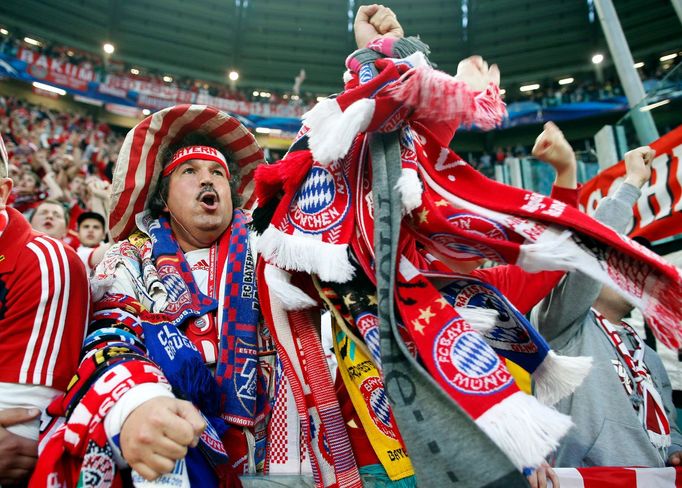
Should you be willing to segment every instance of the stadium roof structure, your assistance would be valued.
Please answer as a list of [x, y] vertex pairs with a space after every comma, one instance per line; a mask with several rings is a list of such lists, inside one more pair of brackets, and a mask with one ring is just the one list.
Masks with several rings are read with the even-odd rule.
[[[299, 71], [304, 68], [307, 74], [301, 91], [322, 94], [336, 92], [341, 88], [344, 59], [355, 47], [352, 31], [352, 20], [360, 2], [353, 0], [3, 0], [0, 4], [0, 24], [53, 42], [100, 53], [104, 42], [112, 42], [116, 49], [112, 59], [170, 74], [227, 83], [227, 73], [234, 68], [240, 74], [238, 86], [243, 88], [290, 90]], [[605, 54], [605, 67], [610, 59], [593, 0], [387, 0], [383, 3], [394, 10], [408, 35], [419, 34], [431, 47], [433, 60], [445, 71], [454, 73], [459, 60], [471, 54], [479, 54], [501, 67], [504, 85], [573, 75], [594, 69], [590, 59], [597, 51]], [[616, 9], [635, 59], [682, 48], [682, 26], [669, 0], [616, 0]]]

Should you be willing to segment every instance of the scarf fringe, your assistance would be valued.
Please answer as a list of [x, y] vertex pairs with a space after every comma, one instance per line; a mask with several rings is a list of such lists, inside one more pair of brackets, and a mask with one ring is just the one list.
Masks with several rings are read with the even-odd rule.
[[361, 99], [348, 106], [343, 112], [335, 99], [327, 99], [320, 102], [312, 109], [303, 115], [303, 123], [310, 128], [309, 134], [309, 146], [315, 160], [323, 164], [327, 164], [344, 157], [348, 153], [353, 141], [358, 134], [366, 130], [374, 114], [375, 104], [374, 99]]
[[562, 399], [572, 394], [583, 381], [592, 367], [593, 358], [588, 356], [573, 357], [557, 355], [554, 351], [550, 350], [542, 362], [532, 374], [534, 382], [534, 394], [539, 401], [546, 405], [553, 405]]
[[531, 273], [543, 271], [552, 271], [556, 270], [565, 271], [574, 271], [580, 254], [578, 249], [571, 240], [572, 234], [571, 230], [565, 230], [552, 238], [530, 244], [524, 244], [520, 246], [520, 252], [516, 264], [525, 270]]
[[570, 417], [540, 403], [536, 398], [519, 391], [489, 409], [476, 420], [477, 425], [494, 441], [520, 471], [526, 468], [535, 468], [541, 464], [550, 453], [558, 447], [559, 441], [573, 425]]
[[499, 314], [496, 310], [477, 307], [455, 307], [458, 314], [476, 331], [480, 334], [484, 335], [497, 326]]
[[416, 170], [409, 168], [403, 168], [394, 188], [400, 195], [404, 214], [408, 214], [418, 207], [422, 205], [422, 185]]
[[348, 244], [333, 244], [305, 237], [287, 234], [270, 225], [258, 241], [259, 253], [264, 257], [266, 261], [282, 269], [317, 274], [321, 280], [342, 283], [350, 280], [354, 277], [355, 270], [348, 257]]
[[315, 306], [317, 302], [300, 289], [291, 283], [291, 274], [284, 270], [272, 265], [266, 265], [264, 271], [264, 275], [268, 286], [270, 290], [282, 303], [284, 310], [290, 311], [295, 310], [301, 310]]
[[421, 119], [445, 120], [460, 119], [464, 125], [471, 125], [476, 110], [475, 97], [474, 93], [467, 84], [445, 73], [423, 65], [411, 71], [411, 75], [406, 77], [403, 82], [391, 90], [391, 96], [396, 100], [404, 102], [407, 106], [412, 107], [415, 111], [416, 118]]
[[490, 83], [485, 91], [478, 94], [475, 98], [475, 103], [476, 107], [473, 121], [477, 126], [483, 130], [491, 130], [499, 125], [507, 114], [506, 105], [501, 99], [499, 86]]

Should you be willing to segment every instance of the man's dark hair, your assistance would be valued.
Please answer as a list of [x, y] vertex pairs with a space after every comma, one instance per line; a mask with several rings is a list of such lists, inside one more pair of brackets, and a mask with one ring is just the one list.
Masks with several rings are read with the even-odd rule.
[[[182, 148], [195, 145], [212, 147], [219, 151], [225, 158], [227, 162], [230, 174], [230, 185], [232, 205], [236, 210], [241, 204], [241, 197], [238, 193], [239, 184], [241, 175], [240, 174], [238, 165], [234, 162], [230, 153], [220, 144], [214, 139], [205, 134], [195, 133], [190, 133], [178, 142], [167, 147], [162, 154], [163, 167], [165, 168], [171, 160], [173, 155]], [[161, 176], [157, 186], [149, 201], [149, 209], [153, 217], [157, 218], [162, 215], [168, 198], [170, 175], [165, 176]]]
[[77, 219], [77, 228], [80, 228], [80, 226], [84, 221], [89, 219], [96, 220], [101, 223], [102, 227], [106, 230], [106, 223], [104, 218], [100, 213], [87, 211], [80, 214]]

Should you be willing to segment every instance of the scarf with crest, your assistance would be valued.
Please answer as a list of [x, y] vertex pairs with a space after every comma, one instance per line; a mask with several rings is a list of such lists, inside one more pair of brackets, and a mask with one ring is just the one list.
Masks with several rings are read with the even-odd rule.
[[[485, 258], [504, 264], [517, 264], [529, 272], [545, 270], [580, 270], [622, 292], [642, 309], [646, 318], [653, 319], [653, 330], [664, 343], [678, 345], [682, 340], [681, 314], [682, 286], [678, 269], [563, 203], [544, 196], [491, 181], [476, 172], [428, 129], [440, 120], [457, 120], [457, 124], [489, 127], [500, 121], [505, 111], [496, 85], [476, 93], [461, 81], [425, 66], [417, 56], [404, 60], [377, 60], [378, 76], [316, 106], [304, 119], [305, 127], [281, 163], [256, 170], [256, 190], [261, 206], [276, 204], [272, 219], [258, 244], [266, 261], [283, 269], [316, 274], [324, 281], [348, 282], [355, 273], [350, 256], [351, 250], [370, 280], [374, 281], [373, 205], [389, 196], [372, 193], [372, 159], [367, 148], [371, 133], [398, 132], [399, 158], [387, 162], [400, 168], [400, 177], [393, 188], [401, 198], [403, 239], [411, 239], [433, 254], [457, 261]], [[422, 321], [444, 298], [435, 290], [409, 298], [415, 302], [399, 309], [403, 323], [422, 360], [428, 362], [441, 331], [451, 327], [450, 361], [471, 385], [475, 376], [499, 372], [499, 388], [480, 406], [456, 388], [439, 370], [437, 355], [428, 369], [444, 390], [451, 392], [457, 402], [478, 410], [471, 416], [483, 418], [508, 398], [521, 398], [489, 346], [453, 308], [445, 324], [442, 314], [430, 325]], [[517, 457], [513, 429], [501, 428], [499, 436], [486, 430], [520, 468], [537, 465], [555, 446], [569, 424], [557, 421], [555, 429], [543, 422], [552, 417], [550, 409], [535, 418], [525, 418], [522, 435], [535, 436], [534, 450]], [[417, 265], [407, 260], [401, 261], [399, 281], [405, 286], [430, 286], [427, 280], [421, 280]], [[467, 366], [477, 364], [480, 355], [483, 366], [458, 368], [457, 357]], [[505, 423], [497, 418], [490, 423], [497, 429]], [[426, 342], [421, 335], [422, 329], [431, 331]], [[530, 361], [525, 366], [537, 370], [537, 361]], [[460, 335], [471, 342], [453, 340]], [[472, 356], [465, 360], [467, 347]]]

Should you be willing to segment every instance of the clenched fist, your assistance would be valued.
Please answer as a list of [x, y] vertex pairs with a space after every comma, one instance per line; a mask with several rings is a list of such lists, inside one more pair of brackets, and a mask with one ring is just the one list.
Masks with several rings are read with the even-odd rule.
[[126, 419], [121, 430], [121, 448], [123, 456], [130, 466], [147, 480], [153, 480], [161, 475], [169, 472], [174, 468], [176, 461], [185, 457], [188, 447], [195, 447], [207, 425], [198, 410], [189, 402], [167, 397], [158, 397], [149, 400], [137, 407]]

